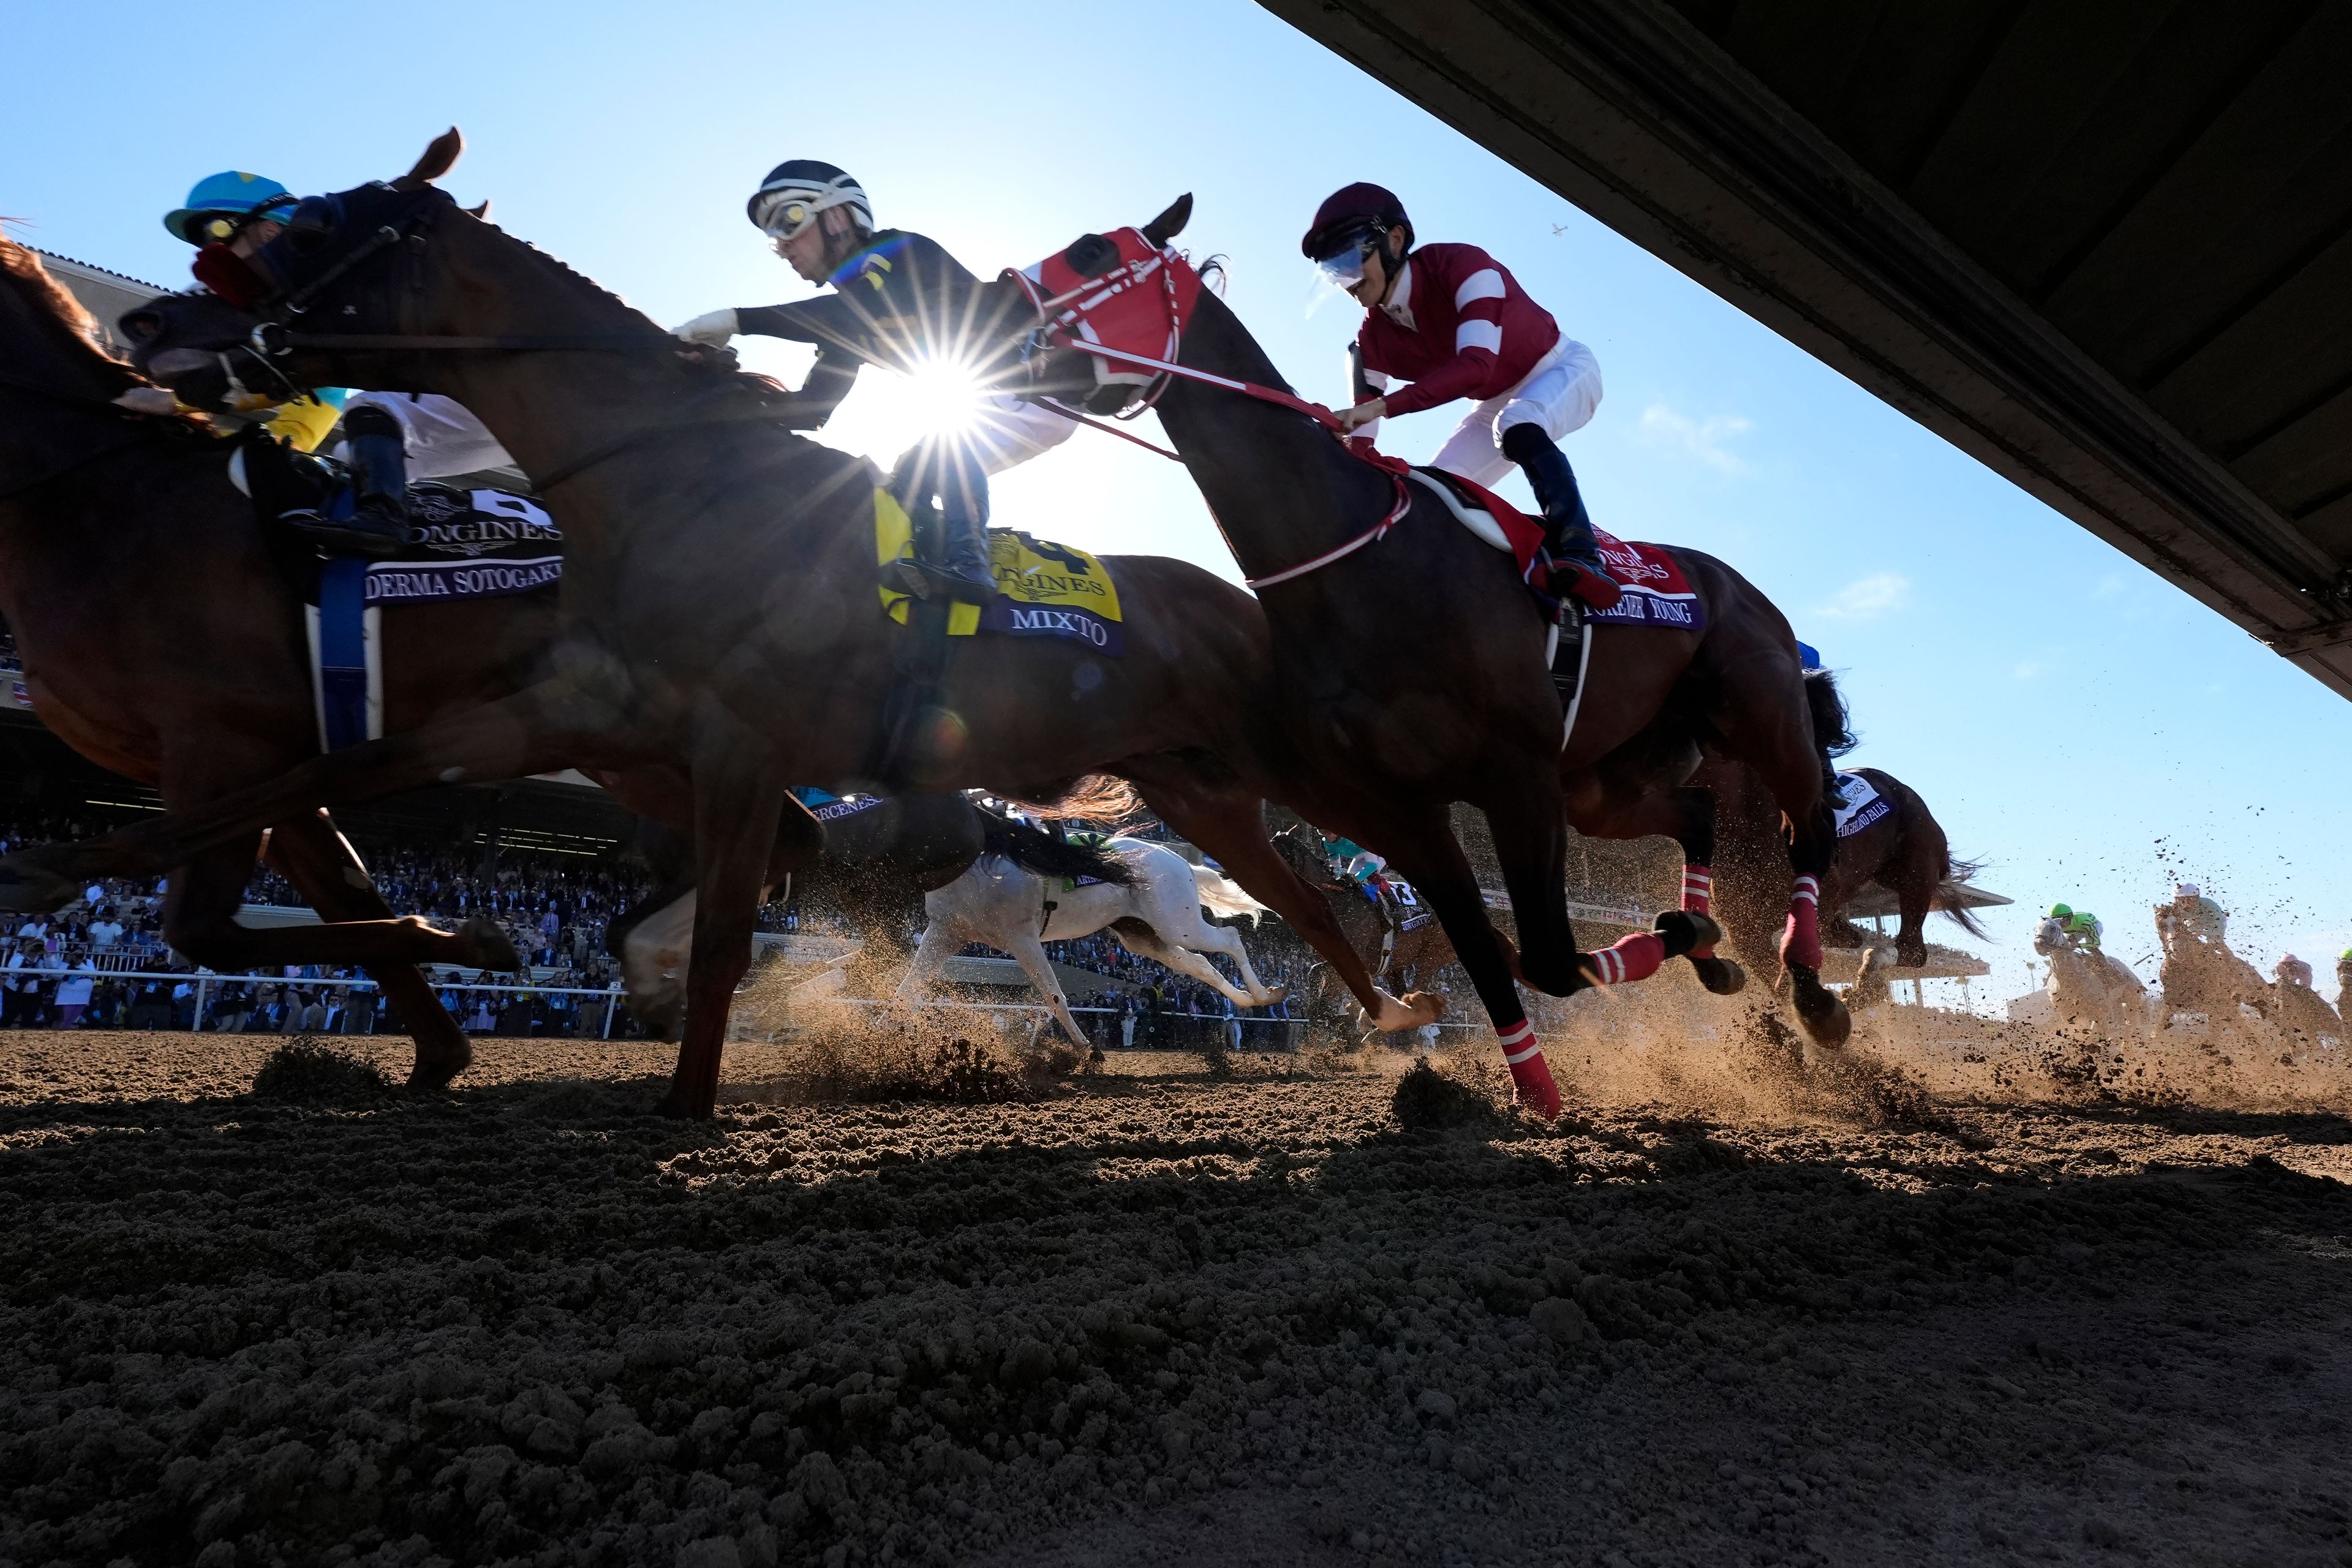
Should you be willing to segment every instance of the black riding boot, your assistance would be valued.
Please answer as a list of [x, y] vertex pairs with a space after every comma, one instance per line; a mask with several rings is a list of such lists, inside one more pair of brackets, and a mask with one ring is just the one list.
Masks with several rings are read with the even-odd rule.
[[1546, 547], [1555, 564], [1552, 590], [1556, 595], [1570, 592], [1594, 609], [1609, 609], [1617, 603], [1622, 592], [1601, 560], [1576, 478], [1567, 458], [1539, 426], [1519, 423], [1505, 431], [1500, 449], [1526, 471], [1548, 527]]
[[314, 538], [332, 552], [384, 557], [397, 552], [409, 540], [404, 440], [398, 420], [380, 408], [364, 406], [352, 411], [342, 424], [351, 478], [351, 506], [349, 517], [336, 515], [342, 508], [306, 509], [283, 513], [283, 521]]
[[908, 559], [897, 563], [899, 584], [906, 591], [926, 600], [936, 598], [984, 605], [998, 596], [987, 533], [989, 505], [986, 477], [975, 462], [950, 458], [938, 468], [926, 464], [918, 466], [915, 497], [924, 496], [924, 480], [936, 472], [940, 536], [938, 560]]

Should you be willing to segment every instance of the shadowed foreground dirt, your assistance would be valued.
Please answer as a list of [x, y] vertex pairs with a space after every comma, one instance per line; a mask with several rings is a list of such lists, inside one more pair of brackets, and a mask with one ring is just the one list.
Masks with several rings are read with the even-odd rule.
[[[437, 1100], [376, 1093], [348, 1071], [248, 1094], [268, 1043], [158, 1035], [0, 1036], [0, 1563], [2352, 1563], [2347, 1478], [2352, 1126], [2336, 1115], [1948, 1104], [1928, 1128], [1693, 1119], [1638, 1107], [1577, 1110], [1552, 1132], [1492, 1121], [1406, 1132], [1391, 1113], [1393, 1076], [1251, 1069], [1222, 1082], [1140, 1058], [1033, 1104], [727, 1105], [708, 1128], [649, 1118], [661, 1049], [492, 1040], [469, 1088]], [[732, 1048], [729, 1096], [772, 1094], [779, 1047]]]

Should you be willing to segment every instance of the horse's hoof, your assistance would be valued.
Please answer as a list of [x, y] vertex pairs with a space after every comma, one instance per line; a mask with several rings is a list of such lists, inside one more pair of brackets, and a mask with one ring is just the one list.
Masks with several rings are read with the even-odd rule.
[[445, 1089], [471, 1065], [472, 1052], [469, 1047], [460, 1055], [428, 1058], [419, 1057], [414, 1063], [405, 1084], [410, 1090], [428, 1092]]
[[1723, 929], [1706, 912], [1676, 910], [1662, 911], [1654, 921], [1654, 931], [1665, 939], [1668, 957], [1684, 956], [1702, 949], [1710, 949], [1724, 940]]
[[1795, 1006], [1806, 1032], [1817, 1046], [1831, 1049], [1843, 1048], [1848, 1042], [1852, 1030], [1851, 1014], [1843, 1001], [1820, 984], [1817, 977], [1806, 971], [1796, 987]]
[[495, 922], [477, 914], [462, 923], [457, 934], [470, 944], [478, 960], [478, 966], [497, 973], [520, 973], [523, 966], [521, 957], [507, 932]]
[[1703, 986], [1711, 994], [1727, 996], [1738, 994], [1746, 985], [1747, 974], [1743, 968], [1734, 961], [1716, 956], [1692, 957], [1690, 961]]
[[673, 1089], [663, 1096], [655, 1108], [655, 1114], [667, 1119], [704, 1121], [709, 1119], [712, 1113], [711, 1106], [698, 1104], [678, 1090]]

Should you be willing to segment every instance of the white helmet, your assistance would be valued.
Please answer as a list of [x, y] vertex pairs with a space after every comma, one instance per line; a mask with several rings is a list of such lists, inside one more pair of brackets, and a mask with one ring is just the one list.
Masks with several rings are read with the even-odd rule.
[[868, 197], [857, 182], [839, 167], [820, 161], [799, 159], [782, 163], [770, 172], [747, 204], [747, 215], [755, 225], [780, 242], [795, 238], [825, 211], [837, 206], [849, 206], [863, 231], [870, 232], [876, 227]]

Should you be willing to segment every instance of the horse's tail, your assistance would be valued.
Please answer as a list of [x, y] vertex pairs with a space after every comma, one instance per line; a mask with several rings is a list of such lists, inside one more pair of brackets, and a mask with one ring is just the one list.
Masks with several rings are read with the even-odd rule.
[[[1968, 883], [1981, 870], [1985, 863], [1981, 861], [1958, 859], [1951, 856], [1948, 847], [1943, 857], [1943, 879], [1948, 882]], [[1970, 936], [1980, 941], [1990, 941], [1990, 936], [1972, 910], [1956, 906], [1939, 911], [1956, 922]]]
[[1248, 917], [1255, 924], [1270, 909], [1251, 896], [1236, 883], [1208, 867], [1196, 865], [1192, 868], [1198, 888], [1200, 904], [1213, 914], [1226, 918]]
[[983, 846], [986, 852], [1003, 856], [1024, 869], [1041, 876], [1070, 878], [1087, 877], [1125, 886], [1132, 881], [1132, 872], [1122, 859], [1101, 850], [1060, 839], [1044, 831], [982, 810]]
[[1816, 744], [1826, 758], [1847, 754], [1860, 743], [1851, 730], [1849, 710], [1831, 672], [1826, 669], [1808, 669], [1802, 676]]
[[1141, 799], [1129, 783], [1103, 773], [1085, 774], [1051, 802], [1022, 802], [1024, 811], [1048, 819], [1083, 819], [1108, 824], [1120, 823], [1143, 811]]

